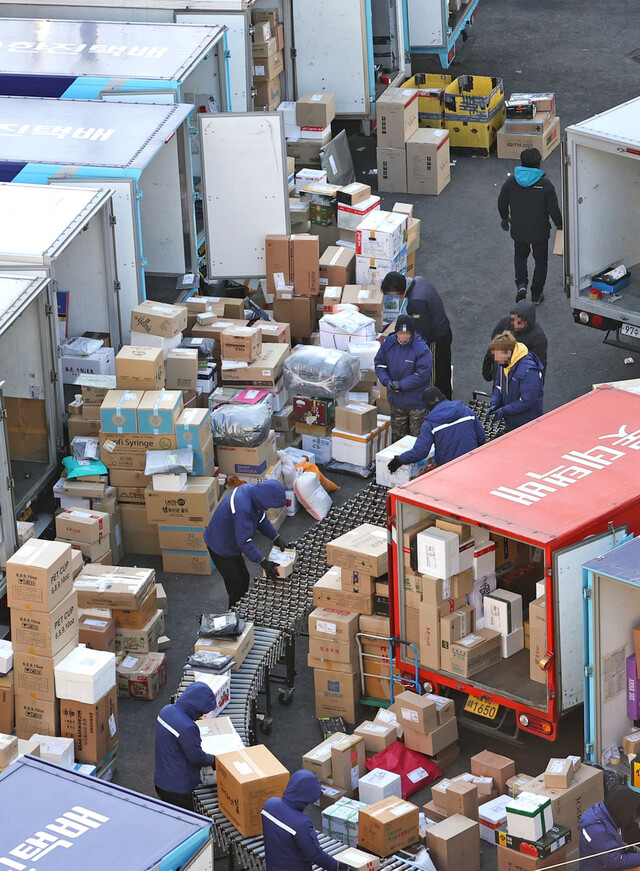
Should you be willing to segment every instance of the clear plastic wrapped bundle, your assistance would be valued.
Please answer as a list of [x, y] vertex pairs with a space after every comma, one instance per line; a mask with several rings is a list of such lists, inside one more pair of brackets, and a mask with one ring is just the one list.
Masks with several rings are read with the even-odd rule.
[[284, 369], [285, 386], [294, 394], [309, 396], [336, 398], [349, 392], [360, 381], [360, 363], [358, 358], [346, 352], [315, 346], [306, 346], [300, 348], [285, 360]]
[[171, 474], [190, 473], [193, 471], [193, 449], [189, 448], [176, 449], [153, 451], [147, 451], [146, 456], [145, 475]]
[[210, 417], [211, 429], [214, 443], [218, 445], [248, 447], [256, 446], [265, 441], [271, 428], [272, 418], [272, 407], [270, 402], [263, 401], [254, 405], [232, 404], [227, 404], [219, 406], [212, 411]]
[[360, 368], [361, 372], [374, 369], [374, 360], [376, 355], [381, 347], [379, 341], [369, 341], [359, 342], [349, 341], [348, 346], [349, 352], [360, 359]]

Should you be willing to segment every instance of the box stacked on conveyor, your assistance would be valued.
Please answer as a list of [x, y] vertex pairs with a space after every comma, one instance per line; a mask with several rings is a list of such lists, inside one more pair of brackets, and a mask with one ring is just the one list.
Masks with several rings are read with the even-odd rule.
[[284, 25], [280, 23], [278, 9], [255, 9], [252, 13], [253, 34], [252, 41], [253, 86], [256, 92], [253, 99], [254, 110], [276, 111], [281, 101], [281, 76], [284, 71]]
[[13, 652], [13, 687], [15, 694], [15, 725], [18, 738], [30, 738], [34, 732], [47, 735], [59, 735], [59, 712], [54, 679], [54, 668], [78, 643], [78, 600], [73, 587], [71, 546], [64, 542], [29, 539], [7, 562], [7, 602], [10, 608], [10, 615]]
[[[115, 649], [118, 654], [117, 669], [118, 695], [139, 698], [154, 698], [166, 680], [166, 659], [164, 654], [158, 652], [158, 640], [162, 635], [164, 627], [164, 614], [159, 602], [154, 570], [150, 569], [127, 567], [113, 567], [92, 564], [85, 566], [74, 582], [79, 605], [85, 615], [103, 622], [111, 617], [115, 624]], [[90, 624], [84, 631], [101, 628]]]

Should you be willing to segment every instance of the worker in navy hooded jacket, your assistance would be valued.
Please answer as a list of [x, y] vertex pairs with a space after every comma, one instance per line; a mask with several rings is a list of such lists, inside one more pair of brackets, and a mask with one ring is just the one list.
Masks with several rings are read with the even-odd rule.
[[531, 298], [534, 305], [539, 305], [545, 297], [543, 293], [548, 267], [548, 243], [551, 229], [549, 217], [558, 229], [562, 229], [562, 217], [554, 185], [540, 168], [542, 157], [538, 149], [528, 148], [521, 151], [520, 164], [507, 179], [501, 189], [498, 200], [498, 207], [502, 229], [509, 232], [514, 242], [514, 259], [516, 291], [516, 302], [526, 298], [528, 282], [527, 260], [531, 251], [534, 259], [534, 271], [531, 284]]
[[[629, 848], [627, 844], [637, 842], [637, 818], [640, 814], [639, 797], [636, 793], [624, 786], [617, 786], [610, 790], [604, 801], [588, 807], [579, 820], [580, 837], [579, 842], [580, 860], [579, 871], [611, 871], [640, 867], [640, 855]], [[613, 851], [599, 857], [594, 854]]]
[[419, 435], [413, 448], [393, 458], [388, 464], [389, 471], [393, 474], [402, 466], [422, 461], [427, 458], [433, 446], [435, 446], [435, 463], [440, 466], [484, 444], [486, 439], [485, 430], [476, 415], [463, 402], [447, 400], [443, 393], [436, 387], [430, 387], [423, 393], [423, 401], [427, 414]]
[[377, 378], [387, 389], [387, 396], [391, 411], [392, 437], [394, 442], [409, 434], [418, 437], [426, 412], [422, 402], [422, 394], [431, 381], [433, 358], [429, 346], [417, 332], [414, 320], [410, 315], [400, 315], [396, 321], [394, 334], [387, 336], [376, 355], [374, 363]]
[[192, 792], [200, 783], [200, 768], [215, 765], [215, 757], [202, 751], [200, 732], [195, 721], [216, 708], [216, 698], [210, 687], [201, 681], [196, 681], [187, 687], [174, 704], [165, 705], [157, 716], [155, 746], [155, 767], [154, 782], [157, 794], [164, 801], [189, 810], [193, 810]]
[[315, 829], [310, 819], [305, 815], [304, 810], [308, 805], [318, 800], [321, 794], [320, 782], [314, 773], [306, 770], [298, 770], [292, 776], [281, 798], [270, 797], [265, 803], [261, 811], [265, 852], [266, 871], [311, 871], [313, 865], [317, 865], [327, 871], [347, 871], [347, 866], [340, 863], [320, 847]]
[[243, 556], [262, 566], [267, 577], [274, 581], [277, 577], [277, 564], [263, 557], [252, 539], [256, 529], [283, 551], [287, 546], [265, 514], [269, 508], [283, 508], [286, 504], [285, 489], [279, 481], [268, 480], [254, 484], [244, 484], [231, 490], [217, 507], [204, 533], [204, 538], [214, 564], [222, 576], [229, 598], [229, 607], [233, 607], [249, 589], [249, 572]]
[[489, 413], [505, 421], [506, 430], [510, 431], [542, 415], [544, 386], [542, 365], [538, 357], [529, 351], [525, 345], [517, 341], [511, 332], [505, 331], [492, 338], [489, 346], [497, 366], [496, 378]]

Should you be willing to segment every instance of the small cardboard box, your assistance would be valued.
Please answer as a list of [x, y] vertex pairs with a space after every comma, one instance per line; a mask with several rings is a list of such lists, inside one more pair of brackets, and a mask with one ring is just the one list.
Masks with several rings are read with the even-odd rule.
[[211, 437], [211, 432], [209, 414], [209, 409], [203, 408], [190, 408], [184, 410], [177, 421], [176, 426], [177, 448], [184, 448], [192, 447], [194, 451], [201, 450]]
[[112, 616], [117, 627], [123, 629], [131, 628], [136, 629], [142, 629], [154, 616], [157, 609], [157, 599], [156, 584], [151, 584], [146, 594], [136, 609], [113, 609]]
[[359, 780], [359, 796], [360, 800], [369, 805], [393, 796], [400, 798], [402, 797], [402, 791], [401, 778], [399, 774], [376, 768], [370, 771]]
[[374, 577], [379, 577], [388, 571], [387, 529], [369, 524], [364, 524], [327, 543], [327, 561], [331, 564], [343, 568], [363, 571]]
[[309, 616], [308, 623], [309, 636], [339, 642], [351, 643], [355, 642], [355, 638], [358, 631], [359, 621], [359, 614], [357, 613], [320, 607], [315, 609]]
[[365, 403], [353, 402], [348, 402], [347, 404], [337, 406], [335, 413], [335, 427], [339, 431], [361, 435], [367, 434], [376, 428], [377, 422], [377, 411], [376, 407]]
[[327, 637], [318, 637], [311, 636], [309, 639], [309, 655], [312, 659], [320, 661], [324, 663], [328, 662], [335, 663], [345, 663], [350, 666], [349, 671], [357, 671], [359, 663], [358, 649], [356, 643], [351, 641], [345, 642], [339, 642]]
[[247, 621], [245, 628], [239, 637], [235, 640], [220, 638], [198, 638], [193, 649], [196, 651], [202, 650], [221, 653], [232, 656], [235, 661], [231, 671], [237, 671], [254, 645], [254, 626], [253, 622]]
[[361, 616], [373, 614], [373, 580], [367, 577], [371, 583], [363, 589], [371, 588], [370, 594], [354, 587], [350, 590], [345, 590], [341, 577], [341, 569], [333, 567], [314, 584], [313, 593], [315, 606], [336, 610], [342, 610], [350, 612], [359, 612]]
[[322, 817], [322, 831], [332, 838], [355, 848], [358, 842], [358, 822], [359, 812], [365, 807], [364, 803], [344, 797], [339, 799], [323, 810]]
[[113, 618], [108, 617], [102, 618], [92, 615], [83, 615], [79, 618], [78, 629], [78, 641], [90, 649], [115, 652], [115, 622]]
[[370, 198], [371, 196], [371, 186], [355, 182], [341, 188], [337, 196], [337, 202], [349, 206], [353, 206]]
[[78, 761], [99, 764], [110, 750], [118, 744], [117, 705], [117, 689], [115, 685], [94, 704], [83, 703], [60, 699], [60, 735], [74, 739], [75, 757]]
[[346, 797], [345, 791], [335, 788], [329, 783], [321, 781], [321, 795], [317, 803], [321, 810], [324, 810], [341, 799]]
[[355, 723], [361, 690], [360, 676], [359, 672], [351, 673], [341, 673], [330, 670], [314, 668], [314, 678], [316, 717], [343, 717], [348, 723]]
[[457, 720], [454, 719], [447, 722], [441, 726], [437, 726], [433, 731], [427, 734], [404, 727], [404, 741], [406, 747], [429, 756], [435, 756], [458, 739]]
[[125, 628], [116, 625], [115, 644], [117, 652], [124, 651], [142, 653], [157, 652], [157, 645], [159, 637], [164, 633], [164, 616], [162, 610], [158, 609], [149, 621], [141, 628]]
[[434, 731], [437, 727], [437, 709], [434, 701], [425, 696], [407, 690], [396, 697], [393, 708], [399, 721], [404, 727], [427, 734]]
[[18, 738], [17, 738], [9, 734], [0, 733], [0, 771], [1, 771], [8, 767], [18, 756]]
[[477, 820], [478, 816], [478, 787], [473, 783], [463, 781], [461, 782], [452, 782], [447, 788], [445, 796], [445, 804], [448, 816], [459, 814], [469, 819]]
[[559, 788], [568, 788], [571, 782], [574, 771], [574, 767], [570, 758], [551, 758], [544, 773], [544, 783], [546, 787]]
[[6, 561], [7, 593], [7, 604], [11, 608], [49, 612], [69, 594], [73, 587], [71, 568], [71, 547], [64, 542], [46, 541], [38, 539], [30, 539]]
[[278, 459], [275, 437], [275, 433], [271, 431], [267, 439], [256, 447], [247, 447], [220, 445], [216, 446], [219, 471], [229, 476], [240, 475], [264, 476], [268, 469], [277, 463]]
[[463, 677], [470, 677], [477, 673], [498, 663], [501, 659], [501, 634], [495, 631], [483, 628], [462, 638], [450, 646], [450, 673]]
[[377, 147], [376, 151], [378, 187], [379, 191], [398, 193], [407, 193], [407, 152], [404, 147]]
[[[253, 362], [248, 365], [239, 360], [240, 365], [235, 365], [236, 361], [223, 361], [221, 372], [223, 384], [268, 388], [275, 387], [279, 378], [283, 375], [284, 362], [289, 355], [289, 347], [283, 343], [269, 343], [263, 345], [261, 353]], [[291, 322], [292, 334], [294, 331], [294, 321]]]
[[431, 527], [418, 533], [417, 538], [418, 571], [422, 574], [438, 578], [447, 578], [460, 571], [459, 562], [459, 538], [456, 533], [435, 527]]
[[115, 359], [117, 389], [122, 390], [160, 390], [164, 387], [165, 375], [163, 350], [158, 348], [135, 346], [123, 346]]
[[26, 696], [15, 694], [15, 729], [17, 737], [21, 739], [29, 739], [35, 734], [54, 736], [59, 733], [59, 705], [58, 700], [50, 701], [35, 699]]
[[224, 331], [221, 336], [221, 358], [236, 361], [253, 362], [262, 350], [262, 334], [256, 327], [234, 327]]
[[14, 654], [21, 653], [36, 654], [52, 657], [72, 640], [77, 640], [78, 628], [78, 611], [77, 594], [73, 591], [48, 613], [22, 610], [14, 607], [10, 609], [11, 631]]
[[416, 842], [418, 838], [419, 808], [401, 798], [390, 797], [381, 801], [362, 809], [359, 814], [358, 835], [358, 842], [361, 847], [378, 855], [384, 857], [391, 855], [397, 851]]
[[515, 775], [515, 762], [511, 759], [489, 751], [483, 751], [470, 758], [470, 769], [472, 774], [480, 776], [493, 778], [494, 783], [500, 794], [504, 796], [507, 792], [507, 780]]
[[406, 147], [407, 157], [407, 192], [414, 194], [438, 195], [450, 181], [450, 139], [448, 130], [432, 128], [421, 128], [414, 133], [409, 140]]
[[125, 653], [116, 666], [118, 696], [151, 700], [156, 697], [167, 679], [166, 658], [165, 653]]
[[341, 288], [348, 284], [352, 284], [355, 278], [355, 250], [339, 246], [329, 246], [322, 254], [319, 261], [319, 280], [321, 288], [334, 287]]
[[196, 349], [182, 348], [170, 350], [165, 361], [165, 376], [167, 390], [196, 390], [198, 375], [198, 353]]
[[365, 745], [364, 738], [357, 734], [353, 734], [342, 738], [331, 746], [332, 781], [335, 786], [348, 792], [357, 789], [359, 777], [366, 773], [365, 756]]
[[364, 721], [354, 730], [354, 734], [359, 735], [364, 738], [365, 746], [365, 752], [369, 754], [375, 754], [385, 749], [397, 740], [397, 734], [395, 724], [390, 724], [376, 723], [372, 721]]
[[434, 862], [439, 871], [457, 871], [462, 868], [466, 871], [480, 871], [480, 841], [479, 826], [477, 822], [467, 819], [461, 815], [457, 814], [427, 828], [426, 839], [427, 846]]
[[177, 390], [162, 390], [160, 391], [146, 391], [137, 408], [138, 426], [138, 432], [157, 435], [175, 433], [177, 421], [183, 413], [184, 405], [182, 392]]
[[450, 720], [455, 719], [455, 703], [452, 699], [434, 694], [426, 694], [426, 697], [432, 700], [436, 705], [438, 725], [442, 725]]
[[173, 305], [151, 300], [146, 300], [131, 310], [131, 331], [139, 332], [170, 338], [179, 334], [187, 328], [187, 308], [183, 305]]
[[328, 92], [321, 93], [303, 93], [296, 103], [296, 124], [300, 127], [314, 128], [323, 131], [335, 117], [335, 94]]
[[255, 837], [262, 833], [261, 809], [266, 799], [272, 797], [281, 797], [289, 780], [289, 773], [264, 745], [255, 745], [244, 750], [221, 754], [216, 757], [216, 768], [219, 806], [220, 810], [233, 824], [244, 837]]
[[138, 433], [137, 408], [144, 391], [125, 390], [109, 390], [100, 407], [100, 427], [102, 432], [124, 433]]
[[389, 88], [376, 100], [377, 141], [379, 146], [400, 149], [404, 149], [405, 144], [418, 129], [418, 91], [413, 89]]
[[110, 534], [110, 518], [108, 514], [101, 512], [92, 512], [81, 509], [70, 509], [61, 513], [56, 516], [56, 534], [58, 538], [67, 541], [83, 542], [89, 544], [97, 544]]
[[272, 80], [279, 76], [284, 70], [283, 52], [278, 50], [275, 54], [262, 58], [252, 58], [253, 64], [253, 74], [254, 82], [267, 82]]
[[331, 747], [347, 735], [338, 732], [331, 735], [322, 742], [302, 756], [302, 768], [312, 772], [321, 780], [326, 780], [332, 777], [332, 760]]

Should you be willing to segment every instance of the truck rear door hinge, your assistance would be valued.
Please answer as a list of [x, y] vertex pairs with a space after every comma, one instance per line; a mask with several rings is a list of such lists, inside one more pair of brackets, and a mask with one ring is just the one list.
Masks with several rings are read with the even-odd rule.
[[15, 482], [13, 477], [9, 476], [8, 476], [6, 480], [7, 489], [13, 491], [15, 487]]
[[564, 158], [564, 164], [568, 166], [571, 165], [571, 157], [570, 155], [565, 153]]
[[297, 56], [297, 51], [293, 46], [290, 50], [290, 55], [292, 59], [295, 59]]
[[592, 592], [591, 588], [584, 588], [583, 591], [583, 598], [586, 599], [591, 599], [592, 597]]
[[52, 316], [53, 312], [53, 307], [50, 303], [46, 303], [48, 304], [45, 304], [45, 315], [48, 316]]
[[58, 373], [54, 370], [50, 370], [50, 379], [51, 383], [57, 383], [59, 379]]
[[113, 283], [115, 293], [119, 293], [121, 289], [121, 283], [120, 281], [116, 279]]
[[110, 226], [114, 226], [118, 223], [116, 217], [112, 212], [109, 216], [109, 222]]
[[584, 669], [584, 673], [586, 678], [588, 678], [593, 676], [593, 667], [589, 666], [585, 666]]
[[585, 743], [585, 759], [592, 759], [593, 757], [593, 753], [594, 747], [593, 743]]

